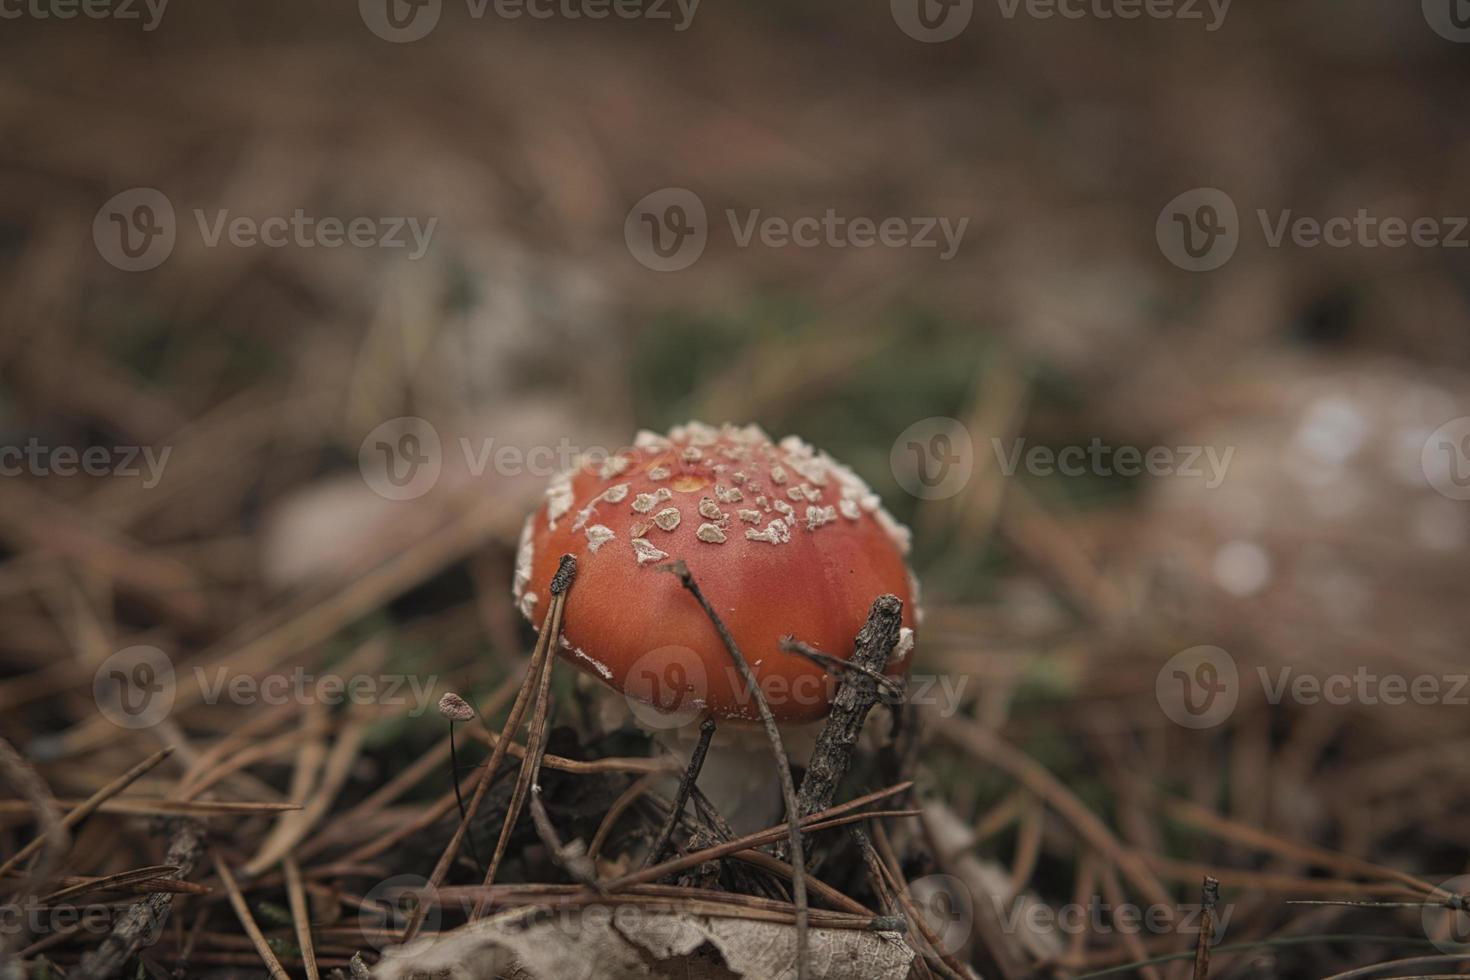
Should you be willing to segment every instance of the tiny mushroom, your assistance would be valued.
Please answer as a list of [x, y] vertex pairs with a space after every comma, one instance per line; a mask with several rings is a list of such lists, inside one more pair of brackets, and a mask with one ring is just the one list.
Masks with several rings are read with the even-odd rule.
[[889, 592], [903, 600], [903, 631], [886, 670], [897, 677], [909, 670], [918, 615], [916, 582], [905, 561], [910, 533], [884, 510], [878, 498], [854, 472], [794, 436], [773, 442], [759, 427], [690, 423], [662, 435], [640, 431], [632, 446], [609, 456], [585, 458], [551, 481], [543, 502], [524, 524], [514, 578], [515, 598], [524, 615], [538, 627], [561, 554], [575, 554], [581, 570], [566, 607], [561, 654], [585, 672], [633, 701], [699, 718], [755, 723], [759, 713], [716, 629], [676, 576], [657, 568], [681, 558], [715, 607], [752, 669], [778, 723], [817, 722], [827, 714], [838, 682], [810, 659], [781, 649], [787, 635], [836, 658], [848, 659], [874, 599]]

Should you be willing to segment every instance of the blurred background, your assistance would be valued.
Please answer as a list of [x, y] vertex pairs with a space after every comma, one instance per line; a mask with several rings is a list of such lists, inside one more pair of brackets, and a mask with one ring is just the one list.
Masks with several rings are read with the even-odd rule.
[[[253, 674], [362, 655], [467, 694], [492, 691], [528, 646], [509, 594], [516, 535], [559, 459], [693, 418], [799, 434], [854, 467], [912, 529], [927, 615], [918, 646], [921, 669], [969, 681], [921, 751], [921, 790], [955, 818], [957, 849], [1003, 871], [998, 894], [1064, 904], [1113, 878], [1113, 897], [1195, 896], [1202, 872], [1221, 876], [1233, 914], [1225, 941], [1267, 943], [1216, 957], [1214, 977], [1314, 976], [1421, 954], [1465, 963], [1410, 910], [1286, 904], [1383, 894], [1385, 866], [1437, 883], [1470, 870], [1466, 627], [1470, 494], [1470, 115], [1470, 28], [1462, 0], [1298, 0], [1268, 4], [1079, 2], [673, 3], [541, 5], [418, 3], [97, 6], [33, 0], [0, 7], [0, 733], [28, 755], [59, 798], [81, 798], [162, 744], [180, 754], [136, 787], [154, 797], [253, 712], [201, 704], [188, 663]], [[1076, 976], [1189, 946], [1177, 936], [987, 934], [978, 923], [964, 954], [987, 974]], [[99, 719], [92, 680], [120, 649], [165, 649], [180, 673], [172, 715], [133, 732]], [[364, 724], [342, 800], [361, 800], [442, 737], [439, 720], [398, 713]], [[1063, 783], [1065, 799], [1004, 765], [977, 731], [1002, 737]], [[69, 863], [105, 875], [116, 826], [86, 824]], [[244, 794], [289, 799], [290, 755], [264, 755]], [[1118, 853], [1077, 828], [1079, 805], [1147, 869], [1117, 884]], [[1361, 675], [1336, 699], [1277, 681]], [[27, 837], [25, 809], [8, 810], [6, 854]], [[1380, 682], [1391, 674], [1428, 692], [1395, 701]]]

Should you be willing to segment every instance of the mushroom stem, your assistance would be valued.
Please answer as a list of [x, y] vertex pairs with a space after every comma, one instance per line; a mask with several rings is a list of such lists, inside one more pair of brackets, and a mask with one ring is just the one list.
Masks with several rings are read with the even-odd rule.
[[713, 716], [706, 716], [701, 724], [699, 739], [690, 758], [687, 768], [681, 779], [667, 818], [655, 842], [645, 856], [642, 868], [658, 862], [668, 845], [704, 764], [711, 740], [716, 730], [716, 724]]
[[[455, 722], [478, 720], [474, 710], [462, 697], [451, 691], [442, 696], [439, 705], [440, 714], [448, 721], [448, 738], [451, 764], [450, 773], [456, 801], [462, 823], [467, 821], [466, 809], [460, 782], [460, 769], [455, 732]], [[479, 857], [472, 832], [466, 836], [469, 848], [477, 869], [481, 867], [483, 863]]]
[[778, 727], [766, 698], [749, 665], [728, 629], [703, 593], [684, 562], [679, 560], [660, 567], [676, 574], [682, 585], [697, 601], [717, 631], [757, 708], [771, 744], [785, 806], [791, 850], [793, 898], [796, 909], [797, 950], [796, 955], [797, 980], [808, 980], [809, 927], [808, 906], [805, 877], [805, 863], [795, 789], [790, 766]]
[[[451, 778], [462, 823], [467, 821], [466, 809], [459, 778], [460, 768], [455, 733], [455, 721], [451, 718], [448, 722], [451, 769]], [[476, 848], [472, 833], [467, 829], [467, 842], [471, 855], [477, 868], [481, 867], [483, 863]]]

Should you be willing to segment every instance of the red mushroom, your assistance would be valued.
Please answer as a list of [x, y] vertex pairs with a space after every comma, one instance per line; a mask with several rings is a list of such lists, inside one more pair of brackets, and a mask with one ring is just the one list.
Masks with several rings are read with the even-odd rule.
[[905, 562], [909, 535], [854, 472], [794, 436], [775, 443], [758, 427], [688, 423], [663, 436], [642, 431], [632, 447], [599, 459], [585, 460], [553, 480], [522, 533], [514, 584], [516, 602], [532, 624], [539, 624], [560, 555], [570, 553], [579, 559], [578, 580], [567, 601], [561, 653], [583, 671], [620, 693], [644, 726], [688, 738], [694, 723], [708, 717], [751, 730], [758, 711], [715, 628], [675, 575], [660, 573], [656, 567], [681, 558], [719, 613], [758, 680], [775, 719], [783, 725], [819, 721], [827, 714], [838, 681], [810, 659], [781, 650], [781, 639], [789, 635], [833, 657], [848, 659], [874, 598], [889, 592], [903, 600], [903, 632], [886, 670], [896, 676], [907, 672], [912, 657], [918, 586]]

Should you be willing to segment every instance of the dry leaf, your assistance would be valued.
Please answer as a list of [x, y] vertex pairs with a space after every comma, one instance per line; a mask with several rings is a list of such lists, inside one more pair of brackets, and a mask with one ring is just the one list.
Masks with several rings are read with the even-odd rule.
[[[628, 905], [558, 910], [514, 910], [449, 932], [388, 950], [372, 975], [378, 980], [494, 980], [506, 976], [536, 980], [644, 980], [654, 977], [771, 980], [794, 977], [795, 928], [786, 924], [646, 911]], [[896, 935], [855, 930], [811, 929], [809, 975], [814, 980], [839, 980], [859, 976], [875, 980], [904, 980], [915, 953]]]

